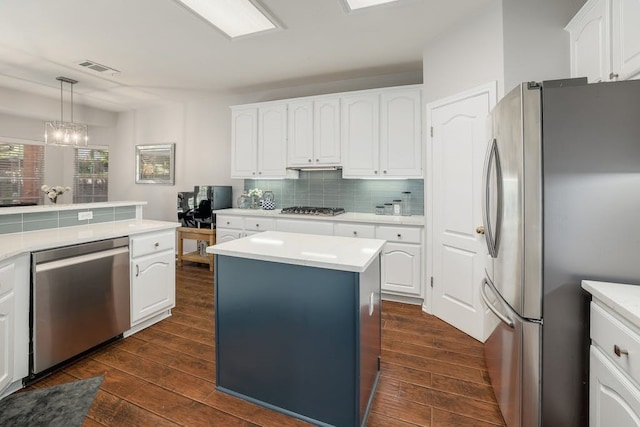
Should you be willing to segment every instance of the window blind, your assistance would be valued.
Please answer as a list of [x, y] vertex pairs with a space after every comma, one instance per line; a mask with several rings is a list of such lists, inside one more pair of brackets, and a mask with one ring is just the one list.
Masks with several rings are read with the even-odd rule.
[[79, 203], [102, 202], [108, 200], [108, 170], [109, 154], [107, 149], [77, 148], [75, 151], [75, 160], [73, 198], [73, 203]]
[[0, 203], [4, 204], [13, 203], [34, 203], [41, 204], [43, 201], [41, 189], [44, 178], [44, 146], [23, 144], [12, 144], [0, 143]]

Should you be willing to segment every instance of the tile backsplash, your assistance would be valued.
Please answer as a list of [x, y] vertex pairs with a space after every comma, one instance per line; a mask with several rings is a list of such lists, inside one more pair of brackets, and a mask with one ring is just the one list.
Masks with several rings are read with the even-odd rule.
[[273, 191], [277, 208], [293, 206], [342, 207], [348, 212], [355, 212], [374, 213], [376, 205], [402, 198], [402, 192], [411, 191], [411, 215], [424, 215], [424, 181], [419, 179], [385, 180], [351, 179], [343, 179], [340, 171], [301, 171], [298, 179], [270, 180], [248, 179], [243, 182], [245, 190], [256, 188]]

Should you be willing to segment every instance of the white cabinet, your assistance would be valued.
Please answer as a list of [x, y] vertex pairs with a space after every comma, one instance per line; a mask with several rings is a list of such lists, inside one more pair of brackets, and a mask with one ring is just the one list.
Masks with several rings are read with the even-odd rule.
[[612, 27], [612, 70], [614, 74], [618, 74], [620, 79], [636, 78], [640, 77], [640, 0], [612, 0], [612, 19], [611, 23]]
[[380, 176], [379, 153], [380, 130], [379, 125], [380, 108], [379, 103], [379, 93], [344, 96], [341, 103], [341, 124], [342, 146], [343, 178], [351, 178]]
[[13, 264], [0, 266], [0, 395], [13, 382], [14, 355], [14, 322], [15, 318], [14, 305], [13, 278]]
[[232, 163], [231, 178], [283, 178], [292, 175], [287, 175], [286, 165], [287, 147], [287, 108], [286, 103], [268, 103], [258, 106], [252, 106], [232, 107]]
[[389, 293], [410, 296], [422, 296], [422, 269], [421, 228], [413, 227], [380, 226], [376, 228], [376, 238], [388, 240], [383, 249], [381, 262], [382, 290]]
[[175, 231], [168, 231], [132, 236], [130, 240], [131, 262], [131, 320], [132, 326], [140, 322], [167, 311], [175, 306]]
[[326, 98], [310, 99], [288, 102], [288, 166], [293, 167], [318, 166], [331, 166], [340, 165], [341, 158], [340, 147], [340, 102], [338, 98]]
[[611, 426], [640, 426], [640, 388], [639, 384], [640, 376], [640, 331], [634, 326], [628, 323], [605, 305], [595, 300], [591, 304], [591, 327], [590, 332], [592, 345], [590, 347], [589, 411], [590, 426], [606, 427]]
[[640, 73], [640, 5], [640, 0], [589, 0], [581, 9], [566, 27], [570, 34], [571, 70], [571, 77], [586, 77], [591, 82], [622, 80], [632, 78]]
[[417, 89], [397, 89], [381, 92], [381, 126], [380, 149], [380, 166], [383, 176], [396, 177], [422, 177], [422, 157], [421, 92]]
[[422, 144], [421, 91], [419, 87], [387, 89], [355, 95], [344, 96], [342, 100], [342, 128], [343, 178], [369, 178], [373, 177], [414, 178], [422, 178]]
[[337, 223], [334, 228], [336, 236], [350, 237], [365, 238], [375, 238], [375, 226], [373, 225], [352, 223]]
[[333, 222], [327, 221], [301, 220], [291, 219], [278, 219], [276, 223], [276, 230], [278, 231], [298, 233], [325, 235], [334, 235]]
[[240, 230], [232, 229], [228, 229], [218, 228], [216, 231], [216, 244], [231, 241], [243, 237], [243, 232]]

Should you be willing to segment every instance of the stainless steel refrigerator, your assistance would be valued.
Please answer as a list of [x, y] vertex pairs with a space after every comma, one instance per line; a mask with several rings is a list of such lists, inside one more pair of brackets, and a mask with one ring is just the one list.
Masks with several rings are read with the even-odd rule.
[[491, 113], [493, 134], [485, 162], [484, 226], [487, 244], [494, 268], [489, 268], [481, 289], [483, 300], [501, 321], [485, 343], [487, 367], [499, 405], [508, 426], [588, 426], [588, 394], [589, 296], [580, 289], [581, 280], [588, 279], [640, 284], [640, 81], [587, 84], [584, 79], [521, 84], [503, 98]]

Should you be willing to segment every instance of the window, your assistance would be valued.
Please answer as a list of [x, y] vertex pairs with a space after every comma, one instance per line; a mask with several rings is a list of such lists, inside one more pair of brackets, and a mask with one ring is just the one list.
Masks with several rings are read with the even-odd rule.
[[5, 204], [26, 203], [41, 204], [42, 200], [41, 186], [43, 185], [44, 175], [44, 146], [37, 145], [0, 143], [0, 203]]
[[75, 151], [75, 165], [73, 197], [73, 203], [103, 202], [108, 200], [108, 170], [109, 156], [108, 149], [77, 148]]

